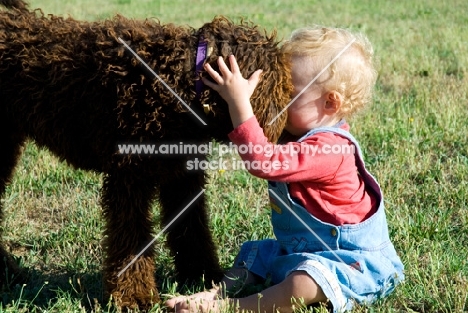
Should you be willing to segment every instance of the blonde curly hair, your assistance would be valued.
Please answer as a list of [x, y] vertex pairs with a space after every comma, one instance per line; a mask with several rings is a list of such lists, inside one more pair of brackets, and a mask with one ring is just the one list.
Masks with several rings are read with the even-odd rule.
[[314, 84], [320, 84], [325, 92], [338, 91], [342, 97], [342, 103], [337, 115], [345, 118], [350, 116], [371, 102], [374, 87], [377, 77], [377, 72], [375, 68], [373, 47], [367, 37], [361, 33], [354, 33], [346, 29], [317, 26], [294, 30], [289, 40], [285, 41], [282, 47], [283, 52], [292, 57], [306, 57], [313, 60], [313, 67], [317, 70], [317, 74], [328, 65], [335, 58], [342, 53], [329, 67], [322, 75], [322, 79], [318, 79]]

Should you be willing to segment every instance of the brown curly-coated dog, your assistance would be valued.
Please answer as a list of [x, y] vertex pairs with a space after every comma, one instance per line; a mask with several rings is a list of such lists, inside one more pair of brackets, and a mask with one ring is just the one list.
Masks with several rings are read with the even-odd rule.
[[[104, 278], [107, 290], [119, 306], [147, 308], [159, 300], [155, 279], [154, 251], [150, 247], [122, 275], [117, 275], [154, 237], [150, 207], [154, 199], [158, 199], [162, 207], [162, 224], [166, 225], [204, 188], [206, 177], [204, 171], [187, 170], [187, 160], [206, 155], [143, 156], [118, 154], [118, 145], [128, 143], [207, 143], [212, 140], [225, 141], [232, 128], [226, 103], [215, 92], [205, 87], [197, 97], [196, 53], [200, 38], [208, 44], [206, 60], [216, 68], [217, 56], [235, 55], [244, 76], [249, 76], [255, 69], [263, 69], [262, 79], [252, 98], [254, 111], [270, 140], [275, 141], [283, 128], [286, 117], [284, 113], [271, 126], [267, 125], [288, 103], [292, 89], [288, 60], [281, 52], [274, 33], [270, 35], [248, 23], [235, 24], [223, 17], [218, 17], [197, 30], [187, 26], [163, 25], [153, 20], [131, 20], [118, 15], [112, 19], [90, 22], [43, 14], [41, 10], [30, 11], [22, 0], [0, 0], [5, 9], [0, 12], [0, 195], [4, 194], [26, 139], [34, 141], [74, 167], [103, 173], [102, 206], [105, 223], [105, 242]], [[208, 283], [219, 280], [222, 274], [213, 240], [210, 233], [204, 197], [200, 196], [167, 231], [167, 241], [173, 256], [179, 281], [198, 281], [203, 274]], [[3, 289], [12, 278], [21, 277], [20, 271], [5, 249], [0, 244], [0, 284]], [[119, 38], [131, 47], [205, 122], [206, 126], [132, 55]], [[204, 112], [202, 104], [210, 104], [209, 111]]]

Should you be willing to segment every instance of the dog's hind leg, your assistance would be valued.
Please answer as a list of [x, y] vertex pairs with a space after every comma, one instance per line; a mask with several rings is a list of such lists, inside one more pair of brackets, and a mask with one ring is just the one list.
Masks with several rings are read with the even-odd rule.
[[153, 226], [150, 207], [156, 193], [156, 188], [153, 180], [144, 173], [133, 171], [137, 169], [119, 169], [105, 175], [103, 184], [102, 197], [103, 214], [106, 222], [104, 249], [105, 249], [104, 272], [104, 278], [107, 291], [118, 306], [122, 307], [146, 309], [159, 301], [159, 297], [155, 282], [154, 249], [150, 247], [142, 253], [132, 265], [131, 262], [153, 238]]
[[[6, 190], [7, 185], [11, 180], [15, 167], [21, 153], [23, 137], [19, 136], [17, 132], [13, 132], [11, 127], [6, 123], [0, 120], [0, 147], [1, 151], [0, 156], [0, 199], [3, 197]], [[19, 283], [25, 279], [19, 268], [4, 247], [1, 241], [1, 231], [0, 234], [0, 290], [3, 286], [7, 286], [13, 283]], [[0, 201], [0, 222], [4, 229], [8, 229], [8, 225], [3, 225], [4, 221], [3, 220], [4, 215], [2, 203]]]
[[[186, 210], [168, 229], [167, 238], [167, 243], [171, 251], [174, 258], [178, 279], [182, 283], [188, 282], [193, 283], [200, 282], [203, 275], [207, 287], [212, 287], [212, 282], [218, 283], [222, 277], [222, 273], [217, 255], [217, 249], [214, 243], [209, 226], [209, 222], [206, 207], [205, 194], [203, 193]], [[166, 178], [160, 185], [160, 199], [162, 206], [162, 222], [165, 226], [172, 221], [177, 215], [182, 210], [201, 192], [205, 185], [205, 174], [201, 171], [178, 171], [176, 175], [170, 180]]]

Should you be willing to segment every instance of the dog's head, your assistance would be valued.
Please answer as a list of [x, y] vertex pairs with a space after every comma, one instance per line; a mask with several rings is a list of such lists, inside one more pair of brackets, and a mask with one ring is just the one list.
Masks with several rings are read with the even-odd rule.
[[[148, 20], [142, 22], [129, 20], [119, 15], [112, 22], [108, 32], [121, 47], [109, 52], [105, 55], [117, 54], [112, 58], [113, 66], [105, 70], [118, 84], [118, 112], [119, 124], [126, 128], [121, 130], [132, 136], [157, 136], [169, 140], [186, 136], [184, 127], [175, 128], [173, 124], [195, 121], [194, 125], [203, 127], [190, 133], [191, 138], [206, 140], [207, 136], [222, 141], [227, 140], [227, 135], [232, 129], [227, 103], [221, 98], [217, 92], [206, 86], [199, 88], [201, 76], [209, 78], [206, 72], [195, 65], [198, 55], [197, 46], [201, 38], [206, 44], [206, 54], [202, 60], [211, 64], [218, 71], [217, 60], [220, 55], [226, 59], [231, 53], [235, 56], [244, 77], [248, 77], [257, 69], [263, 69], [262, 77], [251, 99], [254, 112], [265, 134], [271, 142], [276, 142], [286, 123], [287, 113], [282, 111], [289, 102], [293, 89], [291, 78], [289, 58], [281, 50], [275, 33], [267, 34], [265, 30], [246, 22], [235, 23], [224, 17], [220, 16], [205, 24], [199, 29], [168, 24], [163, 25], [156, 21]], [[120, 43], [119, 37], [123, 38], [159, 75], [188, 105], [194, 114], [173, 95], [170, 90], [150, 74], [144, 76], [140, 70], [135, 71], [134, 67], [143, 67]], [[195, 115], [200, 117], [206, 122], [206, 126], [201, 126], [201, 121], [194, 119]], [[172, 125], [170, 132], [164, 127], [164, 123]], [[202, 105], [207, 105], [208, 109], [204, 115]], [[125, 55], [132, 57], [131, 62]], [[171, 114], [175, 112], [184, 114]], [[201, 74], [196, 71], [201, 70]]]
[[[271, 35], [254, 25], [243, 21], [236, 24], [224, 17], [219, 16], [211, 22], [205, 24], [199, 31], [199, 37], [206, 41], [208, 54], [206, 60], [214, 69], [218, 70], [217, 59], [220, 55], [225, 59], [232, 53], [236, 58], [243, 76], [247, 78], [257, 69], [263, 69], [262, 77], [251, 99], [253, 110], [266, 136], [271, 141], [275, 143], [284, 128], [287, 117], [287, 112], [283, 110], [289, 102], [293, 88], [291, 80], [290, 63], [285, 55], [281, 51], [274, 31]], [[205, 88], [199, 101], [212, 105], [208, 114], [221, 115], [228, 115], [227, 105], [215, 91]], [[226, 121], [226, 119], [218, 117], [217, 121]], [[226, 126], [231, 126], [230, 119]]]

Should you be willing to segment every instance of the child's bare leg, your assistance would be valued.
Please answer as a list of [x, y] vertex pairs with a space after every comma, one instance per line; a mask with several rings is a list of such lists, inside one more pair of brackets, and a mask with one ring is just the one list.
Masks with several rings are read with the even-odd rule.
[[[293, 304], [297, 309], [301, 304], [308, 305], [320, 302], [326, 302], [327, 299], [319, 285], [304, 271], [295, 271], [286, 278], [285, 280], [278, 284], [268, 288], [261, 292], [261, 297], [257, 294], [245, 298], [237, 299], [233, 299], [240, 309], [251, 310], [257, 312], [267, 312], [267, 313], [279, 311], [280, 312], [293, 312]], [[297, 302], [293, 300], [297, 298]]]
[[277, 310], [281, 312], [293, 312], [293, 304], [292, 299], [298, 299], [295, 305], [298, 306], [301, 304], [307, 305], [319, 302], [325, 302], [327, 299], [322, 290], [310, 276], [302, 271], [297, 271], [288, 276], [284, 281], [261, 292], [261, 296], [256, 294], [243, 298], [234, 298], [223, 300], [209, 300], [205, 298], [191, 299], [185, 298], [185, 301], [176, 303], [173, 307], [176, 313], [194, 313], [196, 312], [213, 313], [222, 311], [226, 305], [230, 305], [234, 306], [240, 310], [244, 310], [269, 313]]

